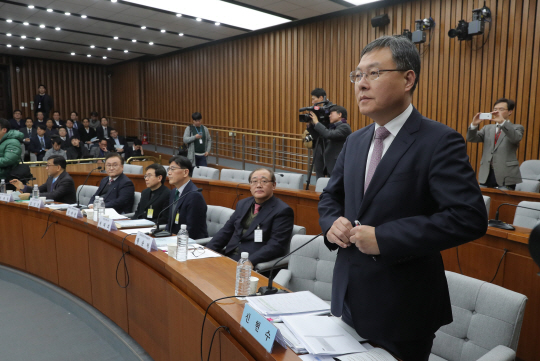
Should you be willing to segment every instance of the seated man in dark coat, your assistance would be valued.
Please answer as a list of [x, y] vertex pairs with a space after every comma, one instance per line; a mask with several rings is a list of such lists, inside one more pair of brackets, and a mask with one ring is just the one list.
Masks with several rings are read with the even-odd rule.
[[[294, 211], [285, 203], [272, 195], [276, 185], [275, 174], [270, 169], [261, 168], [252, 172], [249, 178], [252, 196], [239, 202], [234, 213], [226, 224], [212, 239], [206, 246], [231, 258], [238, 261], [242, 252], [248, 252], [250, 261], [255, 265], [262, 262], [266, 262], [286, 254], [289, 246], [294, 224]], [[262, 231], [262, 237], [258, 237], [256, 233]]]
[[[169, 212], [164, 212], [159, 216], [162, 210], [169, 205], [170, 190], [164, 185], [167, 173], [165, 169], [162, 165], [156, 163], [147, 166], [145, 175], [144, 177], [147, 187], [141, 194], [141, 198], [136, 211], [132, 219], [147, 219], [159, 224], [167, 224]], [[158, 221], [158, 216], [160, 217]]]
[[132, 157], [139, 156], [144, 156], [144, 151], [143, 149], [141, 140], [137, 139], [135, 139], [132, 146], [128, 146], [125, 153], [125, 158], [126, 160]]
[[102, 180], [98, 189], [90, 200], [88, 205], [91, 210], [96, 196], [100, 196], [104, 199], [106, 208], [114, 208], [119, 214], [132, 212], [135, 191], [133, 182], [123, 173], [124, 164], [124, 160], [120, 154], [116, 153], [109, 153], [105, 160], [105, 167], [108, 177], [106, 177]]
[[[56, 202], [71, 204], [76, 203], [76, 192], [74, 182], [71, 176], [66, 171], [66, 160], [62, 156], [54, 155], [47, 160], [47, 169], [48, 177], [47, 182], [39, 186], [40, 196], [52, 199]], [[18, 178], [10, 181], [21, 193], [20, 198], [24, 200], [29, 199], [33, 188], [30, 186], [25, 186]]]
[[88, 149], [83, 145], [80, 142], [79, 136], [75, 136], [71, 138], [71, 146], [66, 150], [68, 160], [77, 159], [83, 159], [90, 158], [90, 154]]
[[42, 161], [46, 151], [52, 148], [52, 144], [50, 138], [46, 136], [46, 129], [45, 125], [37, 125], [37, 134], [33, 135], [30, 141], [30, 152], [34, 153], [37, 157], [37, 161]]

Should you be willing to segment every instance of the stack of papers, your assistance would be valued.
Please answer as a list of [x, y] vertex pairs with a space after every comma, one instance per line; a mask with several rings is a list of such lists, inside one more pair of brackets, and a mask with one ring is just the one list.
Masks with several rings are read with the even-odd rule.
[[67, 210], [67, 208], [71, 205], [67, 204], [48, 204], [50, 205], [46, 205], [46, 207], [55, 210]]
[[285, 324], [281, 323], [274, 323], [274, 325], [280, 332], [287, 346], [297, 354], [304, 354], [308, 352], [304, 346], [294, 335], [288, 328]]
[[152, 227], [156, 224], [155, 223], [149, 220], [143, 219], [139, 219], [135, 220], [124, 220], [115, 222], [115, 224], [118, 229], [127, 228], [133, 228]]
[[269, 295], [257, 297], [250, 297], [247, 299], [250, 306], [262, 315], [266, 317], [276, 318], [287, 315], [309, 315], [330, 313], [330, 305], [309, 291], [300, 291], [300, 292]]

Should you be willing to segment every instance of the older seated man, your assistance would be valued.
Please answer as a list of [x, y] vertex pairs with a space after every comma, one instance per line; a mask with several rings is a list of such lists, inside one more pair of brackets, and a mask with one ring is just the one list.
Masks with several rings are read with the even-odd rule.
[[168, 212], [161, 213], [169, 204], [170, 189], [164, 186], [167, 172], [162, 165], [155, 163], [146, 167], [146, 172], [144, 177], [147, 188], [141, 192], [141, 198], [136, 211], [132, 218], [133, 219], [147, 219], [159, 224], [166, 224], [168, 220]]
[[287, 204], [273, 195], [276, 184], [276, 179], [273, 171], [265, 168], [261, 168], [252, 172], [249, 177], [252, 197], [241, 200], [238, 204], [235, 211], [229, 220], [207, 245], [207, 247], [238, 261], [242, 252], [249, 252], [249, 259], [254, 265], [271, 260], [286, 254], [291, 237], [294, 223], [294, 212]]

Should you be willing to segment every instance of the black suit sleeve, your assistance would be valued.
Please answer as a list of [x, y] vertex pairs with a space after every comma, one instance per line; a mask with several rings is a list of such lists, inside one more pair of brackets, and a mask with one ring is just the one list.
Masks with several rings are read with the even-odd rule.
[[133, 182], [130, 180], [123, 183], [118, 191], [118, 197], [113, 200], [106, 201], [105, 206], [108, 208], [122, 209], [130, 205], [132, 207], [134, 200], [134, 193], [135, 191]]
[[196, 192], [191, 194], [182, 207], [187, 207], [188, 211], [187, 214], [187, 218], [186, 222], [187, 228], [190, 238], [195, 239], [205, 238], [209, 236], [208, 235], [206, 221], [207, 206], [203, 196], [200, 193]]
[[42, 193], [40, 188], [40, 195], [47, 197], [47, 199], [52, 199], [56, 201], [60, 199], [66, 199], [66, 196], [75, 192], [75, 187], [73, 179], [70, 177], [65, 177], [57, 180], [58, 184], [56, 185], [55, 189], [50, 192], [46, 193]]

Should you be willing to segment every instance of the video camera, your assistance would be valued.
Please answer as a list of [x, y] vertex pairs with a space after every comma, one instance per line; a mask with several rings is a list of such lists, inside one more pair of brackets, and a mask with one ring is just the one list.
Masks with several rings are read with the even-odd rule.
[[[329, 118], [330, 108], [334, 105], [329, 100], [325, 99], [324, 101], [316, 103], [315, 105], [308, 107], [300, 108], [298, 112], [314, 112], [320, 122], [327, 127], [329, 126], [330, 122]], [[309, 113], [305, 114], [299, 114], [299, 121], [304, 123], [308, 123], [312, 121], [312, 119]], [[323, 106], [319, 106], [320, 103]]]

